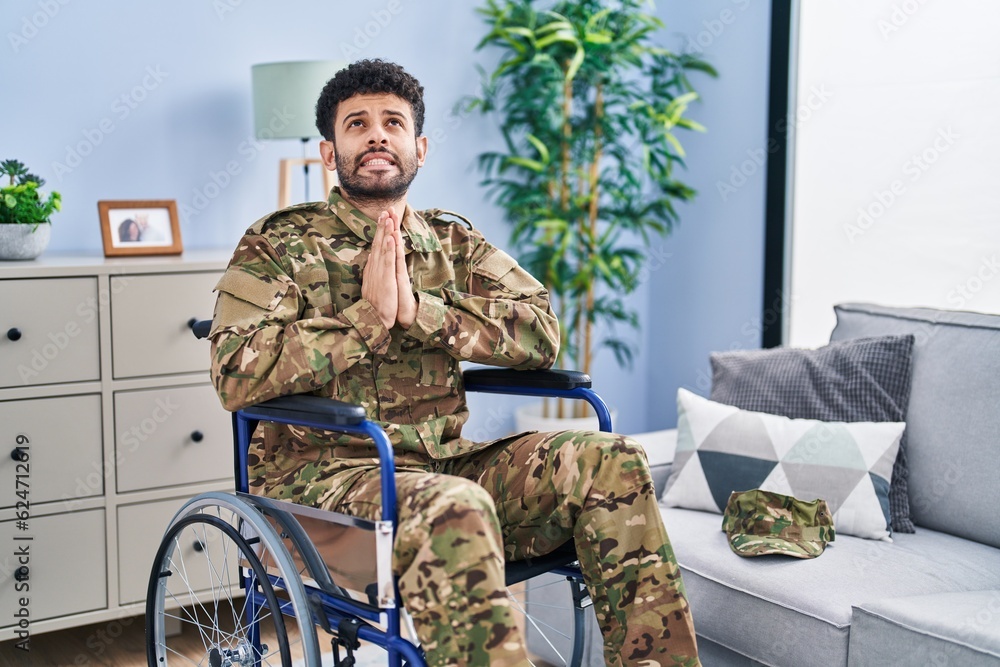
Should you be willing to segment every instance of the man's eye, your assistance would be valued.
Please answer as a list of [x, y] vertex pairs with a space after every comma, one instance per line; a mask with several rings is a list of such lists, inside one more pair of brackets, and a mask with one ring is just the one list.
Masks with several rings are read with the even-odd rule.
[[391, 119], [389, 122], [390, 124], [394, 124], [398, 126], [402, 126], [402, 124], [399, 120], [395, 119]]
[[349, 124], [349, 127], [361, 126], [363, 121], [357, 120], [353, 121]]

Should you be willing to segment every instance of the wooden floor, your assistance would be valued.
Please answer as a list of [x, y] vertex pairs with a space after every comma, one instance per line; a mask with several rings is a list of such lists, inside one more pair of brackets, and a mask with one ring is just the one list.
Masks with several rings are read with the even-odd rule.
[[[44, 666], [61, 667], [147, 667], [144, 615], [32, 636], [30, 653], [15, 649], [15, 641], [0, 642], [0, 667]], [[181, 635], [170, 639], [170, 647], [192, 658], [192, 664], [206, 665], [203, 643], [196, 629], [186, 624]], [[290, 621], [288, 628], [293, 660], [301, 660], [301, 651], [296, 650], [297, 625]], [[265, 628], [263, 643], [276, 648], [272, 629], [269, 634]], [[320, 649], [325, 652], [329, 647], [329, 637], [321, 632]], [[380, 659], [366, 661], [384, 665], [381, 649], [369, 647]], [[541, 666], [548, 664], [535, 658], [535, 664]]]
[[[0, 667], [24, 666], [85, 667], [146, 667], [147, 663], [144, 624], [144, 615], [38, 635], [31, 638], [30, 653], [15, 649], [13, 641], [0, 643]], [[195, 628], [189, 626], [184, 628], [181, 635], [170, 639], [170, 647], [192, 658], [194, 664], [207, 664], [201, 639]], [[289, 630], [293, 659], [301, 659], [301, 652], [295, 652], [294, 638], [297, 634], [291, 622]], [[262, 642], [272, 647], [277, 646], [273, 639], [269, 640], [266, 630], [262, 630], [265, 634]]]

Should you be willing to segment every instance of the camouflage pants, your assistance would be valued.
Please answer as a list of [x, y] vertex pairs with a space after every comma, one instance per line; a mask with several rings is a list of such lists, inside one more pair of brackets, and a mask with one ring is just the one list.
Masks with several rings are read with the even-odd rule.
[[[517, 560], [545, 554], [572, 538], [604, 638], [604, 652], [607, 665], [699, 665], [693, 625], [680, 574], [655, 501], [650, 473], [641, 447], [625, 437], [595, 431], [526, 434], [456, 459], [434, 462], [425, 470], [397, 470], [396, 481], [400, 503], [393, 564], [400, 592], [412, 617], [429, 665], [527, 665], [524, 643], [512, 615], [504, 583], [504, 559]], [[379, 519], [380, 505], [378, 471], [371, 471], [357, 481], [334, 509], [370, 519]]]

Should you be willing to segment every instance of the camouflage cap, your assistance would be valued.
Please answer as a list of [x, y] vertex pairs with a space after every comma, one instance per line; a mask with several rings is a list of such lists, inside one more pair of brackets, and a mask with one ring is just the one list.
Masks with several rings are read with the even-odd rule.
[[731, 548], [737, 555], [747, 557], [768, 554], [780, 554], [800, 558], [814, 558], [823, 552], [827, 544], [835, 539], [835, 533], [832, 516], [825, 500], [805, 501], [782, 494], [754, 489], [749, 491], [732, 493], [725, 510], [722, 528], [728, 535]]

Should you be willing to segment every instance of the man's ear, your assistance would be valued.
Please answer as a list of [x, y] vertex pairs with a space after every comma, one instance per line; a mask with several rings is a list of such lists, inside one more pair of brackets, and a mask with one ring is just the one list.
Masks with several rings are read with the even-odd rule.
[[418, 167], [422, 167], [424, 164], [428, 148], [428, 139], [425, 134], [416, 139], [416, 154]]
[[332, 171], [336, 171], [336, 153], [334, 145], [332, 141], [324, 140], [320, 140], [319, 145], [321, 158], [326, 169]]

